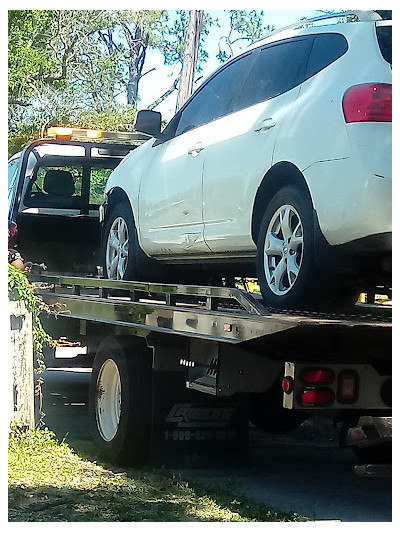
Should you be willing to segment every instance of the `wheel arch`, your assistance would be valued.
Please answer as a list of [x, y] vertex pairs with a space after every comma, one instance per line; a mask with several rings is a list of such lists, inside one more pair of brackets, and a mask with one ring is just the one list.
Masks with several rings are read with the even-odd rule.
[[[155, 260], [146, 254], [141, 245], [140, 233], [137, 218], [134, 210], [139, 206], [134, 206], [126, 191], [119, 186], [115, 186], [107, 192], [107, 200], [101, 232], [101, 245], [103, 252], [103, 260], [107, 237], [106, 235], [108, 220], [116, 206], [123, 204], [130, 213], [134, 237], [132, 241], [135, 248], [135, 256], [134, 263], [135, 267], [132, 265], [135, 270], [135, 277], [128, 277], [127, 279], [143, 280], [141, 272], [145, 273], [148, 281], [151, 279], [155, 282], [157, 275], [157, 268]], [[106, 268], [105, 261], [102, 269]]]
[[136, 225], [135, 215], [134, 214], [132, 205], [130, 200], [126, 192], [120, 187], [116, 186], [107, 192], [107, 202], [106, 215], [118, 204], [122, 202], [126, 203], [130, 207], [135, 225]]
[[264, 177], [257, 191], [253, 206], [251, 228], [251, 232], [254, 243], [257, 243], [260, 225], [268, 202], [278, 190], [287, 185], [293, 185], [301, 189], [305, 194], [311, 206], [313, 205], [309, 189], [305, 179], [301, 171], [292, 163], [284, 161], [276, 164], [270, 169]]

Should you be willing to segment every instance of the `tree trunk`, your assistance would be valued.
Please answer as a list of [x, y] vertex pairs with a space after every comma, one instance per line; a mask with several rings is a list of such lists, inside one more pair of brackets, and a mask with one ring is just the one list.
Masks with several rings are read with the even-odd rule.
[[204, 12], [201, 10], [191, 10], [190, 13], [188, 26], [185, 39], [185, 47], [182, 65], [182, 70], [180, 78], [179, 89], [177, 100], [176, 110], [179, 110], [191, 95], [193, 88], [194, 76], [197, 63], [200, 38], [200, 34], [202, 29]]
[[31, 429], [35, 428], [34, 409], [34, 380], [33, 357], [32, 322], [32, 314], [27, 311], [23, 300], [13, 301], [9, 302], [10, 326], [10, 345], [13, 373], [13, 419], [24, 427]]
[[124, 24], [123, 28], [129, 48], [128, 84], [127, 85], [127, 103], [137, 108], [138, 94], [138, 84], [142, 76], [142, 72], [146, 54], [149, 38], [148, 34], [141, 28], [137, 26], [134, 35], [132, 33], [126, 24]]

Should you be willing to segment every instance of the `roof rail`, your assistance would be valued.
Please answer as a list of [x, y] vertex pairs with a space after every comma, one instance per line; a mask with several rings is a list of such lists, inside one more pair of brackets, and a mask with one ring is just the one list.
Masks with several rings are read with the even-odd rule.
[[331, 13], [308, 19], [298, 21], [282, 28], [276, 29], [264, 36], [261, 40], [269, 37], [277, 33], [303, 26], [307, 26], [316, 22], [333, 18], [337, 18], [351, 15], [356, 16], [360, 22], [377, 21], [382, 20], [382, 17], [376, 12], [372, 10], [350, 10], [346, 11], [338, 12]]

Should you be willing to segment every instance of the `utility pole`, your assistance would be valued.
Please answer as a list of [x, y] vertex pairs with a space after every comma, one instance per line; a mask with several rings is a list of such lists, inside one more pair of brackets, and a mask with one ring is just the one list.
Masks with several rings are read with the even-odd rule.
[[191, 10], [190, 12], [188, 26], [185, 38], [185, 46], [182, 64], [182, 69], [180, 77], [179, 88], [177, 99], [176, 110], [180, 109], [190, 96], [193, 90], [194, 76], [198, 58], [198, 54], [200, 39], [200, 35], [203, 24], [204, 10]]

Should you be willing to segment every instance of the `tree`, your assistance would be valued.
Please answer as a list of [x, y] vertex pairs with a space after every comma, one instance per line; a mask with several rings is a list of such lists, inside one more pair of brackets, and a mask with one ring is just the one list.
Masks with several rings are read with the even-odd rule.
[[[117, 103], [118, 96], [126, 92], [128, 104], [136, 107], [139, 81], [144, 74], [142, 70], [148, 46], [162, 46], [166, 11], [148, 11], [64, 10], [36, 11], [9, 11], [9, 116], [11, 129], [17, 127], [21, 116], [31, 119], [35, 116], [42, 123], [65, 114], [63, 103], [70, 109], [70, 119], [84, 109], [91, 108], [100, 113], [109, 110], [114, 112], [122, 106]], [[23, 111], [30, 108], [28, 115]]]
[[94, 48], [94, 44], [90, 38], [97, 30], [103, 26], [108, 16], [108, 11], [74, 11], [60, 10], [48, 11], [42, 10], [28, 11], [9, 11], [9, 94], [12, 99], [16, 97], [22, 100], [38, 95], [43, 86], [50, 86], [59, 87], [66, 83], [83, 58], [90, 54]]
[[[127, 104], [137, 107], [138, 97], [138, 89], [139, 83], [142, 77], [152, 70], [145, 72], [143, 70], [148, 47], [162, 48], [166, 28], [167, 16], [167, 12], [163, 10], [144, 10], [140, 11], [121, 11], [115, 12], [115, 17], [114, 26], [103, 33], [99, 32], [100, 36], [107, 45], [110, 56], [119, 51], [119, 67], [125, 79], [125, 83], [127, 98]], [[127, 70], [127, 75], [123, 72]]]
[[197, 64], [200, 41], [200, 35], [202, 30], [204, 14], [202, 10], [191, 10], [185, 36], [185, 47], [182, 60], [182, 68], [179, 80], [179, 88], [176, 107], [178, 111], [190, 96], [193, 89], [194, 77]]
[[40, 124], [68, 111], [72, 115], [78, 108], [83, 109], [88, 99], [82, 79], [82, 74], [89, 63], [87, 58], [96, 52], [97, 45], [93, 38], [96, 31], [104, 25], [109, 16], [107, 11], [75, 11], [58, 10], [50, 11], [9, 11], [9, 124], [11, 130], [20, 129], [20, 118], [28, 129], [32, 121]]
[[259, 39], [265, 34], [273, 30], [273, 26], [263, 26], [262, 21], [263, 11], [230, 10], [230, 29], [227, 36], [222, 36], [219, 41], [219, 49], [217, 57], [223, 63], [234, 55], [234, 45], [241, 41], [247, 41], [248, 45]]
[[[189, 10], [170, 12], [159, 10], [10, 10], [9, 15], [9, 128], [11, 132], [36, 132], [52, 122], [77, 123], [83, 125], [86, 120], [95, 125], [96, 114], [102, 123], [117, 124], [134, 115], [138, 103], [140, 80], [154, 69], [145, 70], [146, 53], [150, 47], [158, 49], [163, 53], [166, 64], [183, 66], [185, 35], [189, 20]], [[234, 44], [240, 39], [246, 39], [250, 42], [259, 36], [262, 26], [259, 20], [261, 12], [230, 10], [231, 30], [225, 41], [230, 45], [229, 55]], [[204, 45], [204, 40], [212, 24], [218, 23], [205, 11], [202, 27], [198, 37], [196, 73], [200, 73], [208, 55]], [[168, 90], [148, 107], [153, 108], [179, 87], [179, 73]], [[108, 113], [110, 120], [104, 118]]]
[[[164, 64], [169, 65], [182, 64], [185, 48], [185, 40], [186, 32], [189, 22], [189, 17], [190, 11], [186, 10], [176, 10], [174, 17], [171, 16], [168, 26], [168, 30], [163, 45]], [[204, 45], [205, 36], [208, 35], [210, 27], [216, 23], [207, 12], [203, 12], [203, 21], [199, 39], [198, 56], [196, 71], [201, 72], [204, 64], [208, 57], [209, 57]]]
[[[179, 73], [172, 83], [170, 88], [147, 107], [147, 109], [152, 110], [161, 103], [171, 94], [179, 88], [179, 83], [181, 76], [182, 69], [185, 52], [186, 34], [189, 22], [189, 11], [185, 10], [178, 10], [174, 19], [168, 28], [168, 33], [163, 44], [164, 63], [167, 65], [173, 65], [177, 64], [181, 67]], [[203, 18], [201, 28], [198, 38], [197, 57], [195, 68], [195, 72], [201, 73], [204, 62], [208, 59], [208, 54], [204, 46], [204, 38], [209, 32], [210, 27], [216, 23], [207, 12], [203, 12]]]
[[28, 105], [28, 100], [35, 90], [34, 82], [42, 78], [50, 69], [50, 58], [46, 52], [47, 44], [47, 36], [51, 22], [47, 12], [38, 10], [32, 11], [22, 10], [18, 11], [9, 11], [8, 28], [8, 80], [9, 102], [13, 105], [19, 105], [24, 106]]

